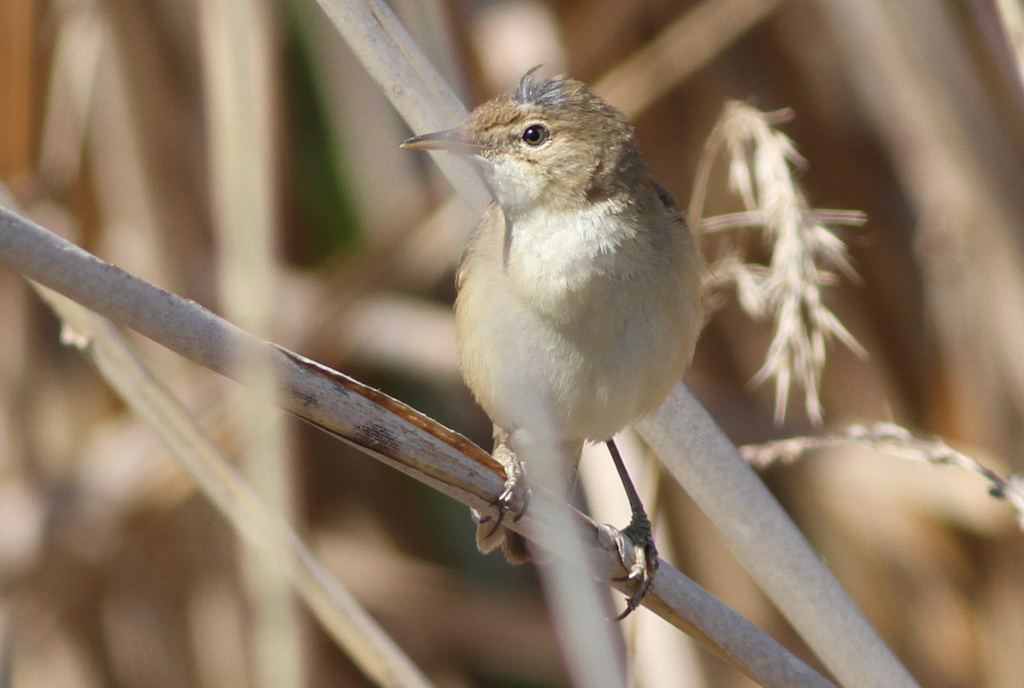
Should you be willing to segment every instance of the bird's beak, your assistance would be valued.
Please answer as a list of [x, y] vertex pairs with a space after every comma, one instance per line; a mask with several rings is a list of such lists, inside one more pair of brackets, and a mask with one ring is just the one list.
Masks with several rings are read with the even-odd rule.
[[420, 135], [407, 140], [400, 145], [401, 148], [424, 150], [443, 150], [463, 154], [472, 154], [477, 153], [483, 149], [483, 145], [467, 138], [456, 128], [442, 131]]

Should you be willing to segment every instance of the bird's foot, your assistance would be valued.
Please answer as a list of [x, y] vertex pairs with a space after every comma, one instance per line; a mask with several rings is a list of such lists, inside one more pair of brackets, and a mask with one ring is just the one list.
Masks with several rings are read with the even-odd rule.
[[[505, 475], [504, 489], [491, 504], [497, 511], [497, 515], [489, 531], [484, 535], [484, 539], [489, 539], [498, 531], [507, 515], [511, 513], [514, 521], [519, 521], [525, 513], [529, 505], [530, 494], [526, 481], [522, 463], [518, 457], [504, 442], [500, 442], [493, 451], [493, 458], [503, 466]], [[487, 523], [492, 520], [492, 516], [482, 514], [474, 510], [473, 514], [478, 525]]]
[[603, 526], [616, 546], [620, 560], [628, 572], [626, 576], [612, 579], [617, 582], [636, 581], [637, 586], [633, 593], [627, 600], [626, 609], [612, 621], [621, 621], [639, 606], [642, 600], [649, 591], [659, 564], [658, 554], [654, 541], [650, 522], [645, 513], [635, 511], [629, 525], [621, 530], [607, 524]]

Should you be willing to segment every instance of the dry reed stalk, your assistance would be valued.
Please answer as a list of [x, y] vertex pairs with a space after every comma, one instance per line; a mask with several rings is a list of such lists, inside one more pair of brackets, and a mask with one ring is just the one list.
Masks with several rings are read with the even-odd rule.
[[[419, 49], [391, 10], [384, 3], [331, 0], [317, 0], [321, 7], [347, 42], [362, 64], [416, 134], [452, 127], [465, 117], [467, 110], [452, 90]], [[467, 203], [476, 210], [482, 211], [490, 197], [468, 165], [448, 155], [432, 154], [434, 161]]]
[[[275, 143], [273, 116], [274, 78], [272, 72], [274, 49], [271, 8], [260, 0], [212, 0], [200, 4], [200, 21], [207, 110], [210, 179], [220, 298], [227, 317], [262, 340], [275, 338], [274, 296], [277, 291], [277, 195], [273, 166]], [[257, 347], [239, 351], [237, 377], [258, 394], [241, 398], [237, 426], [243, 469], [257, 496], [278, 520], [286, 524], [293, 518], [292, 465], [284, 416], [274, 403], [280, 386], [270, 358]], [[302, 632], [287, 575], [277, 564], [250, 555], [245, 558], [244, 581], [252, 617], [249, 627], [256, 684], [267, 688], [297, 688], [304, 683]], [[270, 549], [280, 551], [287, 547], [283, 541]], [[284, 532], [279, 528], [268, 530], [268, 536]]]

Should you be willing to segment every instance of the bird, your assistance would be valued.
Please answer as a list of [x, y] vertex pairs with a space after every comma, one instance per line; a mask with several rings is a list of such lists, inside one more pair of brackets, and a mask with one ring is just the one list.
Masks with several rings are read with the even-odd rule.
[[634, 548], [629, 558], [619, 537], [620, 558], [637, 585], [620, 619], [636, 608], [650, 587], [659, 562], [649, 520], [614, 443], [614, 435], [657, 409], [690, 365], [703, 320], [701, 285], [705, 266], [696, 243], [671, 195], [655, 181], [628, 119], [581, 82], [561, 74], [542, 80], [535, 67], [523, 76], [515, 90], [479, 105], [456, 128], [415, 136], [402, 143], [403, 148], [449, 151], [469, 159], [494, 197], [470, 237], [456, 272], [455, 320], [460, 366], [464, 381], [495, 426], [493, 455], [504, 468], [506, 477], [495, 520], [478, 514], [478, 547], [486, 553], [500, 545], [513, 564], [532, 558], [524, 538], [502, 525], [506, 512], [522, 515], [528, 500], [524, 477], [532, 447], [542, 433], [552, 434], [567, 465], [575, 467], [585, 442], [607, 443], [633, 511], [630, 524], [622, 530]]

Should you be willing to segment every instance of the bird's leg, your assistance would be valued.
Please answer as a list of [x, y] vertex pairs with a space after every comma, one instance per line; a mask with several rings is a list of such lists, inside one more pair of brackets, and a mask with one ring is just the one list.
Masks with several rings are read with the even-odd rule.
[[[641, 601], [650, 589], [659, 563], [657, 550], [653, 538], [651, 523], [617, 448], [613, 440], [607, 440], [607, 445], [629, 501], [631, 509], [631, 520], [628, 526], [620, 531], [612, 529], [611, 534], [618, 548], [620, 559], [630, 572], [624, 577], [615, 579], [616, 581], [637, 580], [638, 584], [634, 594], [628, 598], [626, 608], [614, 621], [620, 621], [638, 607]], [[624, 534], [632, 546], [632, 557], [627, 556]]]

